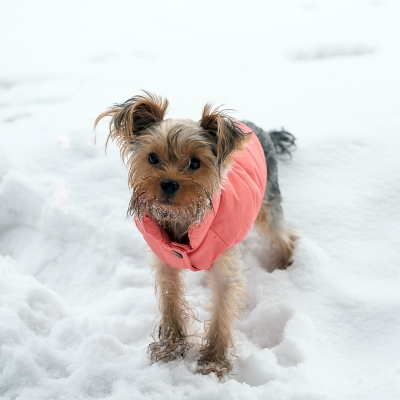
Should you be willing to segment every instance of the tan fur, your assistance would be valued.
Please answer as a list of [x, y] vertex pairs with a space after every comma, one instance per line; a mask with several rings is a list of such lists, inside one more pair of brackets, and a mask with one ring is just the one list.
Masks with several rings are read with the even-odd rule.
[[230, 348], [234, 346], [233, 329], [235, 322], [240, 317], [240, 312], [244, 306], [246, 297], [245, 283], [241, 275], [242, 271], [242, 265], [240, 259], [240, 254], [237, 246], [229, 249], [216, 260], [211, 269], [207, 271], [208, 278], [212, 293], [212, 302], [208, 308], [211, 315], [210, 319], [206, 324], [207, 330], [203, 346], [200, 351], [201, 356], [198, 362], [198, 373], [207, 374], [213, 372], [220, 378], [230, 372], [232, 367]]
[[258, 234], [269, 239], [273, 247], [273, 252], [270, 265], [265, 267], [270, 271], [277, 269], [286, 269], [287, 266], [291, 265], [295, 246], [295, 241], [298, 237], [295, 231], [288, 226], [283, 219], [281, 214], [277, 215], [272, 212], [274, 208], [269, 206], [269, 202], [264, 198], [260, 211], [254, 224], [254, 226]]
[[159, 302], [159, 308], [162, 316], [159, 325], [158, 340], [149, 345], [148, 350], [152, 362], [163, 361], [171, 361], [179, 357], [184, 358], [189, 348], [191, 347], [187, 340], [187, 328], [190, 322], [193, 317], [193, 313], [185, 299], [183, 279], [182, 278], [184, 270], [172, 268], [164, 264], [154, 256], [155, 283], [155, 287]]

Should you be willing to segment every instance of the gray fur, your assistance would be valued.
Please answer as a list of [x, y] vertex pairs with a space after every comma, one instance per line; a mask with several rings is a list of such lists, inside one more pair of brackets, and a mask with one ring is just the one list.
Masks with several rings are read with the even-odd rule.
[[267, 182], [267, 186], [264, 198], [268, 203], [271, 209], [273, 217], [279, 220], [283, 220], [283, 214], [281, 205], [282, 199], [279, 186], [277, 160], [280, 155], [287, 155], [291, 157], [291, 151], [293, 151], [295, 147], [295, 139], [293, 135], [283, 130], [281, 131], [273, 131], [267, 132], [250, 121], [241, 121], [246, 125], [257, 135], [263, 148], [267, 163], [268, 177]]

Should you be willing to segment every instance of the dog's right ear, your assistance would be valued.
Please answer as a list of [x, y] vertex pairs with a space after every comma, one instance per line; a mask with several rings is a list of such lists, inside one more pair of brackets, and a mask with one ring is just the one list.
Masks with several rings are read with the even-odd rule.
[[168, 106], [168, 100], [145, 91], [145, 95], [141, 95], [135, 96], [121, 104], [117, 104], [97, 117], [94, 125], [94, 129], [103, 117], [112, 116], [109, 127], [110, 132], [106, 142], [106, 149], [110, 139], [116, 141], [121, 153], [122, 159], [126, 159], [131, 144], [135, 137], [139, 135], [146, 129], [152, 125], [163, 120]]

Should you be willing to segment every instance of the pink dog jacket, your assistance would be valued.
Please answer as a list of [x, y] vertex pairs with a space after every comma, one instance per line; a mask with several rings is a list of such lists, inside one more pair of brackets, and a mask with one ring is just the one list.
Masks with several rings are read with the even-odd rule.
[[169, 241], [165, 233], [156, 223], [147, 216], [140, 221], [135, 218], [136, 225], [149, 246], [161, 261], [175, 268], [185, 268], [194, 271], [209, 269], [217, 258], [229, 248], [243, 240], [247, 235], [259, 212], [266, 187], [267, 175], [266, 161], [262, 147], [256, 135], [245, 124], [237, 123], [244, 133], [250, 133], [251, 139], [244, 150], [235, 154], [234, 161], [222, 190], [213, 200], [214, 211], [208, 213], [200, 224], [189, 229], [189, 244], [185, 245]]

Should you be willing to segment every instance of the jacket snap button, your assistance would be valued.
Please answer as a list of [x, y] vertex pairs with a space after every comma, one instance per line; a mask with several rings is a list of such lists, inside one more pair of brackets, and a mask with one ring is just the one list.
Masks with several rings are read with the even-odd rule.
[[172, 253], [178, 257], [182, 259], [183, 258], [182, 254], [179, 253], [173, 250], [172, 249]]

